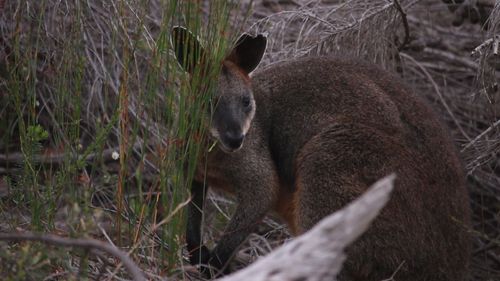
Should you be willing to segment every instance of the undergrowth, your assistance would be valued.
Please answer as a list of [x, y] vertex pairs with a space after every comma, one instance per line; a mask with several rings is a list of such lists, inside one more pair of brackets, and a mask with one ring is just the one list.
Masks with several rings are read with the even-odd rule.
[[[171, 50], [170, 31], [176, 25], [186, 26], [200, 38], [210, 52], [210, 62], [220, 61], [241, 31], [268, 33], [269, 45], [261, 67], [265, 67], [277, 61], [312, 55], [329, 55], [361, 57], [399, 73], [416, 92], [427, 98], [448, 124], [463, 158], [468, 175], [473, 213], [474, 254], [472, 270], [475, 280], [495, 280], [500, 278], [500, 203], [500, 122], [498, 80], [498, 55], [493, 55], [494, 39], [473, 57], [472, 50], [487, 40], [498, 37], [500, 6], [497, 0], [488, 23], [489, 27], [464, 23], [459, 27], [450, 26], [456, 20], [444, 1], [414, 0], [397, 1], [406, 13], [411, 41], [403, 47], [405, 35], [401, 12], [396, 9], [395, 1], [335, 0], [257, 1], [119, 0], [33, 1], [0, 1], [0, 232], [26, 232], [52, 233], [64, 237], [92, 237], [116, 245], [129, 254], [150, 279], [189, 279], [196, 269], [185, 264], [184, 239], [184, 207], [189, 197], [188, 187], [197, 158], [204, 151], [200, 141], [204, 134], [205, 112], [219, 65], [209, 62], [202, 78], [199, 72], [191, 78], [181, 70]], [[34, 242], [12, 243], [0, 242], [0, 274], [4, 280], [37, 280], [124, 279], [129, 277], [113, 257], [75, 248], [69, 250]], [[236, 256], [236, 266], [241, 267], [290, 238], [283, 224], [267, 217], [257, 233], [252, 235]], [[206, 217], [205, 240], [210, 246], [222, 230], [235, 203], [225, 197], [210, 193]], [[481, 5], [494, 1], [466, 1]]]
[[[189, 198], [189, 186], [197, 159], [201, 152], [208, 104], [219, 67], [218, 62], [224, 57], [238, 27], [230, 25], [230, 17], [238, 5], [231, 1], [158, 1], [154, 0], [70, 1], [36, 1], [8, 1], [2, 9], [0, 29], [1, 46], [0, 77], [1, 96], [0, 109], [0, 187], [4, 190], [0, 202], [0, 232], [25, 231], [56, 234], [65, 237], [92, 237], [106, 240], [129, 253], [137, 263], [145, 265], [152, 277], [173, 275], [183, 264], [184, 207]], [[46, 250], [44, 244], [34, 243], [5, 244], [1, 243], [0, 270], [3, 280], [41, 280], [45, 277], [65, 279], [96, 278], [100, 276], [126, 276], [123, 271], [114, 272], [107, 264], [109, 258], [78, 250]], [[187, 26], [211, 51], [202, 76], [200, 72], [189, 76], [181, 70], [172, 51], [170, 32], [175, 25]]]

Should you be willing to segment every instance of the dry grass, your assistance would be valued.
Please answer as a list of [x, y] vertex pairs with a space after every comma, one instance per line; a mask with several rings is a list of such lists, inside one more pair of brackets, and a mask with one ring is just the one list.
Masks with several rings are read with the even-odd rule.
[[[0, 231], [37, 230], [72, 236], [82, 233], [115, 243], [122, 237], [126, 252], [135, 246], [132, 256], [151, 279], [159, 280], [168, 275], [175, 279], [196, 278], [195, 269], [183, 264], [183, 252], [175, 252], [177, 259], [174, 267], [164, 261], [162, 253], [169, 251], [170, 247], [154, 224], [163, 216], [161, 205], [169, 211], [175, 208], [167, 199], [160, 200], [160, 185], [169, 185], [175, 178], [167, 178], [159, 158], [165, 157], [172, 129], [169, 117], [178, 107], [166, 107], [170, 100], [164, 93], [180, 86], [181, 79], [167, 75], [177, 70], [172, 64], [157, 65], [155, 50], [168, 53], [168, 48], [157, 49], [165, 15], [160, 1], [78, 1], [48, 1], [26, 1], [21, 12], [13, 0], [5, 3], [0, 23], [0, 136], [0, 154], [9, 156], [0, 160]], [[398, 49], [405, 36], [401, 14], [390, 1], [382, 0], [366, 1], [270, 0], [264, 1], [242, 1], [241, 11], [252, 5], [254, 11], [244, 27], [233, 29], [268, 33], [270, 43], [261, 68], [286, 59], [320, 54], [360, 57], [397, 72], [418, 92], [430, 101], [448, 124], [462, 154], [469, 178], [475, 243], [473, 268], [474, 280], [500, 280], [500, 95], [497, 85], [499, 77], [499, 56], [493, 54], [493, 43], [485, 47], [479, 55], [471, 56], [471, 50], [498, 34], [500, 26], [500, 4], [495, 5], [487, 32], [478, 25], [466, 23], [458, 27], [452, 27], [453, 16], [442, 2], [428, 0], [400, 1], [409, 23], [411, 42], [398, 53]], [[27, 270], [41, 271], [36, 277], [62, 273], [57, 279], [76, 278], [86, 263], [88, 276], [95, 278], [99, 275], [113, 276], [113, 260], [100, 257], [82, 258], [83, 254], [76, 251], [67, 252], [24, 245], [25, 249], [13, 248], [0, 255], [0, 272], [14, 268], [23, 260]], [[22, 149], [20, 119], [29, 124], [38, 124], [54, 137], [39, 140], [34, 154], [45, 156], [35, 159], [37, 170], [36, 192], [45, 196], [45, 190], [58, 185], [50, 193], [57, 199], [42, 201], [54, 204], [35, 207], [24, 205], [23, 194], [16, 194], [28, 162], [24, 157], [12, 157]], [[290, 237], [285, 227], [274, 218], [267, 218], [258, 233], [252, 236], [237, 255], [236, 267], [244, 266], [259, 256], [267, 253]], [[208, 242], [214, 244], [233, 208], [232, 200], [218, 194], [211, 194], [205, 236]], [[25, 79], [25, 99], [14, 101], [7, 90], [17, 86], [7, 79], [13, 70]], [[115, 198], [120, 173], [128, 184], [123, 198], [126, 204], [119, 213]], [[125, 147], [129, 156], [125, 165], [113, 160], [113, 151], [120, 151], [124, 133], [129, 134]], [[79, 147], [89, 152], [83, 155], [86, 161], [75, 166], [71, 164], [73, 157], [83, 157]], [[40, 263], [27, 264], [28, 256], [41, 252]], [[114, 114], [118, 104], [127, 108], [127, 117]], [[124, 219], [125, 229], [117, 231], [117, 213]], [[119, 127], [117, 121], [123, 117], [131, 120], [128, 127]], [[126, 104], [120, 103], [124, 85], [129, 93]], [[180, 235], [169, 242], [182, 246], [183, 239]], [[203, 11], [206, 18], [210, 11], [206, 0]], [[70, 91], [76, 95], [57, 95], [58, 91]], [[37, 21], [42, 10], [48, 20]], [[16, 69], [14, 63], [32, 68]], [[161, 198], [173, 196], [172, 189], [165, 189], [169, 194]], [[42, 218], [33, 217], [35, 212], [42, 212]], [[12, 60], [16, 51], [20, 60]], [[145, 201], [150, 208], [141, 209]], [[121, 8], [112, 3], [125, 3]], [[118, 278], [126, 278], [122, 270]], [[42, 30], [38, 37], [31, 34]], [[40, 10], [41, 2], [48, 6]], [[128, 79], [124, 84], [124, 71]]]

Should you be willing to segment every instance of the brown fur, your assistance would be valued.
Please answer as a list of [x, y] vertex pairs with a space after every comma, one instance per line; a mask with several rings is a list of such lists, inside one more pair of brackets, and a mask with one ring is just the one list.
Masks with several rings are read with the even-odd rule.
[[248, 86], [250, 85], [250, 78], [247, 73], [246, 73], [240, 68], [232, 61], [228, 59], [227, 59], [223, 61], [222, 71], [225, 72], [230, 72], [236, 75]]
[[[257, 108], [255, 119], [242, 149], [232, 154], [216, 151], [212, 157], [218, 160], [207, 164], [219, 166], [235, 188], [251, 188], [253, 193], [241, 192], [240, 196], [249, 202], [249, 209], [239, 211], [266, 213], [272, 208], [285, 218], [293, 230], [299, 233], [309, 229], [322, 218], [344, 206], [356, 198], [378, 179], [393, 172], [397, 172], [396, 188], [390, 202], [367, 233], [348, 250], [349, 257], [339, 280], [379, 280], [388, 277], [404, 262], [396, 280], [465, 280], [468, 261], [468, 238], [459, 224], [469, 226], [469, 211], [462, 167], [449, 137], [427, 105], [411, 93], [394, 77], [372, 66], [329, 58], [309, 58], [277, 65], [254, 75], [252, 82]], [[264, 197], [269, 197], [275, 206], [266, 207]], [[280, 184], [267, 184], [267, 180], [278, 177]], [[268, 169], [256, 170], [263, 161], [268, 165]], [[216, 189], [217, 183], [209, 180], [208, 184]], [[265, 179], [265, 184], [259, 183], [256, 178]]]
[[[217, 246], [211, 251], [202, 246], [197, 255], [201, 258], [190, 257], [193, 264], [208, 262], [218, 268], [224, 268], [233, 253], [266, 214], [274, 210], [283, 217], [293, 231], [299, 234], [313, 227], [318, 221], [341, 208], [358, 197], [375, 181], [393, 172], [398, 175], [390, 201], [366, 233], [347, 250], [348, 257], [338, 280], [343, 281], [366, 280], [381, 280], [389, 277], [402, 265], [395, 276], [396, 280], [467, 281], [470, 245], [469, 238], [464, 228], [469, 227], [469, 205], [462, 166], [450, 137], [428, 105], [406, 88], [399, 79], [374, 66], [354, 61], [332, 58], [305, 58], [276, 64], [252, 75], [251, 84], [242, 75], [257, 65], [250, 59], [245, 60], [246, 71], [237, 70], [239, 52], [228, 57], [232, 63], [227, 62], [219, 80], [217, 98], [225, 100], [211, 126], [216, 138], [225, 134], [226, 120], [222, 116], [235, 119], [234, 108], [240, 106], [240, 97], [251, 91], [256, 104], [255, 115], [249, 113], [236, 120], [240, 127], [252, 121], [241, 148], [234, 149], [230, 153], [218, 148], [208, 154], [206, 162], [202, 163], [193, 186], [194, 202], [189, 213], [187, 237], [190, 251], [202, 245], [199, 229], [202, 203], [200, 188], [205, 178], [210, 187], [231, 190], [236, 195], [238, 206]], [[236, 49], [245, 54], [261, 54], [254, 48], [261, 43], [252, 41], [250, 51], [245, 49], [245, 40], [253, 40], [248, 35]], [[224, 147], [224, 139], [220, 138], [220, 147]]]
[[290, 192], [289, 188], [284, 188], [280, 187], [279, 192], [276, 204], [273, 209], [273, 210], [283, 218], [287, 224], [292, 234], [297, 235], [299, 231], [298, 217], [297, 213], [299, 209], [298, 206], [299, 200], [298, 202], [297, 192]]

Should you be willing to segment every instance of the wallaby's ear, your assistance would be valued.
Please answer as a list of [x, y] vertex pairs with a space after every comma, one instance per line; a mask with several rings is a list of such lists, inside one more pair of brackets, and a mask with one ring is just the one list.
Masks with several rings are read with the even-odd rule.
[[227, 60], [231, 61], [237, 65], [247, 73], [247, 74], [251, 72], [257, 67], [261, 60], [264, 54], [266, 47], [267, 43], [267, 39], [264, 35], [260, 34], [254, 37], [250, 35], [245, 33], [238, 38], [236, 45], [229, 56], [228, 55]]
[[205, 56], [205, 53], [201, 45], [194, 34], [189, 31], [183, 27], [177, 26], [173, 28], [171, 35], [171, 40], [175, 53], [176, 57], [178, 61], [185, 71], [191, 74], [193, 73], [195, 68], [202, 62]]

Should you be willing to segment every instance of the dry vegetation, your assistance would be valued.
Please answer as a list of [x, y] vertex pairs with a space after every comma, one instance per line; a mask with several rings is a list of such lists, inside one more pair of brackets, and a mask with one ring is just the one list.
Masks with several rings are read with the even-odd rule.
[[[185, 24], [186, 17], [166, 15], [165, 1], [156, 0], [66, 1], [0, 1], [0, 232], [33, 231], [50, 233], [65, 237], [92, 237], [122, 246], [150, 279], [159, 280], [168, 276], [174, 279], [196, 278], [196, 270], [186, 264], [182, 250], [182, 220], [174, 220], [188, 197], [175, 171], [170, 166], [176, 159], [169, 150], [179, 133], [178, 127], [183, 105], [182, 74], [175, 74], [178, 67], [170, 62], [168, 43], [162, 42], [163, 31], [178, 23]], [[474, 253], [472, 266], [473, 280], [500, 280], [500, 92], [498, 88], [500, 69], [500, 3], [496, 1], [466, 1], [460, 5], [446, 5], [451, 1], [409, 0], [392, 1], [334, 0], [244, 0], [234, 11], [233, 37], [241, 31], [268, 33], [270, 43], [261, 68], [281, 60], [317, 54], [362, 57], [398, 73], [436, 108], [450, 128], [467, 169], [473, 214]], [[125, 270], [117, 269], [118, 259], [104, 253], [97, 254], [88, 249], [48, 247], [41, 244], [0, 242], [0, 275], [15, 280], [59, 280], [108, 277], [129, 278]], [[235, 267], [243, 267], [259, 256], [266, 254], [289, 238], [286, 228], [271, 216], [265, 220], [259, 233], [252, 235], [236, 257]], [[233, 206], [232, 200], [218, 194], [211, 194], [206, 219], [206, 241], [216, 241]], [[214, 10], [206, 0], [199, 12], [202, 19], [208, 22]], [[217, 32], [204, 32], [212, 45]], [[250, 7], [251, 11], [247, 21], [242, 20]], [[122, 156], [116, 161], [114, 152]], [[164, 230], [167, 226], [178, 231]]]

